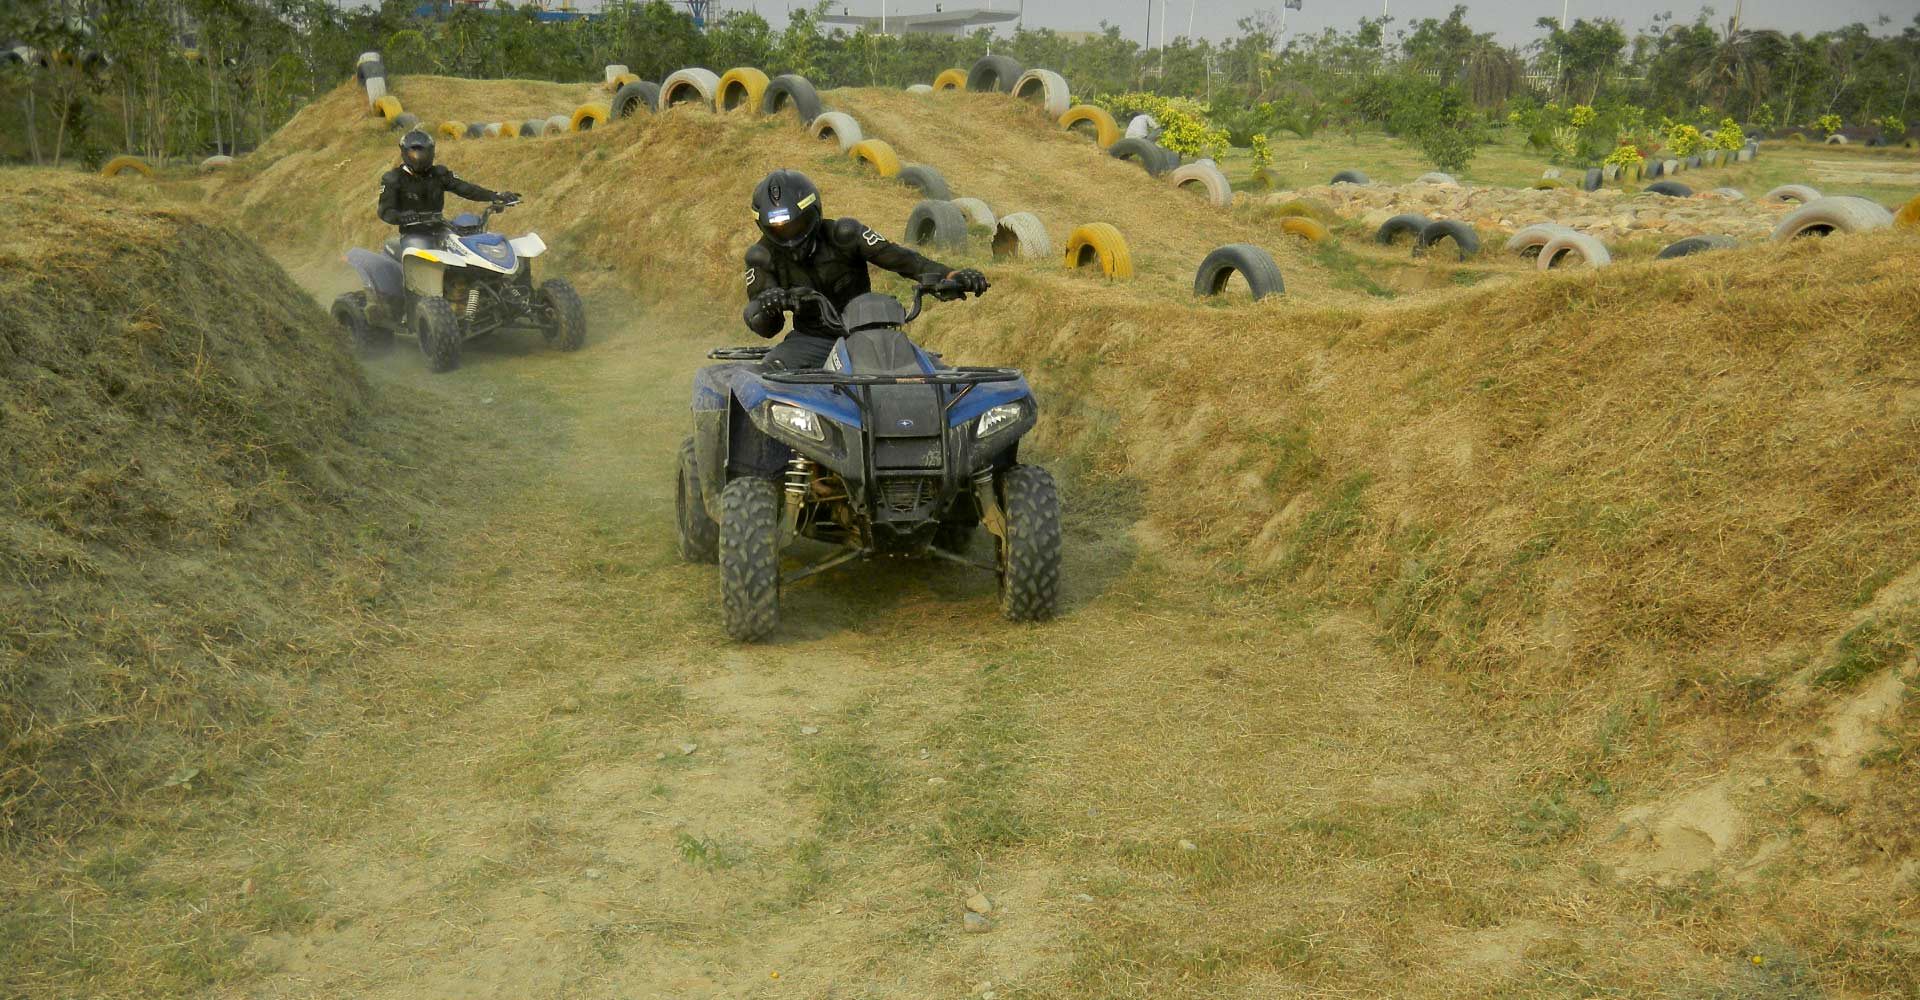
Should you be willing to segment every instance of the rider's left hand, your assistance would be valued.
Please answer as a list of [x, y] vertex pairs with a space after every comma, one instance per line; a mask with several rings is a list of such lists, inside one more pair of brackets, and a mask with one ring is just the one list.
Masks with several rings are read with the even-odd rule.
[[519, 202], [522, 196], [518, 192], [503, 191], [497, 193], [494, 200], [498, 204], [510, 204]]
[[963, 290], [976, 296], [984, 293], [990, 286], [984, 274], [978, 270], [969, 268], [954, 271], [947, 275], [947, 280], [952, 281]]

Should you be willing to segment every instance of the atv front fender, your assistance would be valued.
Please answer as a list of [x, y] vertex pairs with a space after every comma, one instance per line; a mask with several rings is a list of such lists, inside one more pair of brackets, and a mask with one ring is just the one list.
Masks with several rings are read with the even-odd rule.
[[365, 287], [370, 291], [384, 298], [394, 299], [403, 295], [403, 278], [400, 266], [386, 255], [356, 248], [347, 252], [346, 261], [359, 275]]

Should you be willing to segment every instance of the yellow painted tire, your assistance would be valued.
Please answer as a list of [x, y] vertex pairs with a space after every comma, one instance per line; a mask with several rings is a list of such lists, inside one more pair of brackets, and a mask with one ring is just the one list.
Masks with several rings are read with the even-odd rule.
[[1099, 148], [1106, 149], [1122, 138], [1123, 133], [1114, 118], [1104, 109], [1091, 105], [1078, 105], [1069, 109], [1058, 121], [1063, 128], [1079, 131], [1075, 126], [1091, 124], [1094, 130], [1094, 139]]
[[1282, 232], [1287, 235], [1300, 237], [1312, 243], [1319, 243], [1329, 238], [1330, 232], [1328, 228], [1314, 218], [1302, 216], [1291, 216], [1282, 218], [1280, 227]]
[[1089, 223], [1076, 228], [1068, 238], [1063, 262], [1070, 271], [1097, 262], [1104, 276], [1111, 280], [1131, 280], [1135, 274], [1129, 247], [1124, 238], [1114, 226], [1106, 223]]
[[855, 145], [848, 151], [850, 156], [857, 161], [870, 164], [881, 177], [892, 178], [900, 173], [901, 165], [897, 155], [888, 142], [877, 139], [867, 139]]
[[381, 97], [373, 103], [372, 112], [389, 122], [396, 118], [403, 112], [403, 108], [398, 98], [391, 95]]
[[1328, 226], [1339, 220], [1339, 216], [1330, 207], [1315, 199], [1295, 198], [1273, 207], [1271, 211], [1276, 215], [1283, 217], [1292, 217], [1307, 218]]
[[636, 74], [629, 72], [616, 74], [606, 82], [605, 89], [610, 92], [617, 92], [620, 88], [628, 83], [640, 81], [640, 77]]
[[957, 68], [944, 71], [937, 76], [932, 85], [934, 91], [939, 92], [953, 90], [963, 91], [966, 89], [967, 77], [966, 71]]
[[503, 121], [497, 138], [515, 138], [519, 137], [521, 121]]
[[609, 119], [609, 110], [606, 104], [590, 103], [579, 106], [570, 118], [570, 130], [575, 132], [586, 131], [604, 125]]
[[1902, 227], [1920, 227], [1920, 195], [1916, 195], [1895, 212], [1894, 219], [1895, 225]]
[[133, 171], [145, 177], [152, 177], [152, 168], [145, 160], [135, 156], [123, 155], [114, 158], [106, 163], [101, 170], [102, 176], [114, 177], [126, 171]]
[[1529, 187], [1533, 190], [1554, 190], [1565, 189], [1568, 185], [1564, 182], [1555, 178], [1543, 178], [1532, 183]]
[[716, 110], [726, 111], [744, 107], [751, 115], [759, 113], [769, 78], [762, 70], [750, 67], [740, 67], [728, 70], [719, 79], [715, 96]]
[[466, 123], [449, 120], [439, 124], [435, 131], [439, 138], [455, 140], [465, 138], [467, 127]]

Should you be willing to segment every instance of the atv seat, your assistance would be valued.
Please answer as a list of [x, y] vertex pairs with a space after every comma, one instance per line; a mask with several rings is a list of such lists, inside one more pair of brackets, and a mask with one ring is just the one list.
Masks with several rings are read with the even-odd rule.
[[425, 233], [401, 231], [401, 233], [386, 240], [383, 245], [383, 252], [389, 257], [398, 261], [403, 251], [408, 248], [430, 249], [438, 243], [434, 237]]

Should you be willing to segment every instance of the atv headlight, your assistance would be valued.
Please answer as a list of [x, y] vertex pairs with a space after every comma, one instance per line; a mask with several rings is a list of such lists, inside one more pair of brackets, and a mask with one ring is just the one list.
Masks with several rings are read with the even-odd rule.
[[1024, 413], [1024, 406], [1017, 402], [994, 406], [983, 413], [976, 422], [976, 438], [984, 438], [1019, 422]]
[[823, 442], [826, 436], [819, 420], [814, 413], [794, 406], [780, 403], [771, 403], [769, 407], [769, 416], [773, 424], [793, 435], [809, 440]]

